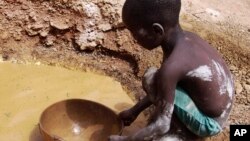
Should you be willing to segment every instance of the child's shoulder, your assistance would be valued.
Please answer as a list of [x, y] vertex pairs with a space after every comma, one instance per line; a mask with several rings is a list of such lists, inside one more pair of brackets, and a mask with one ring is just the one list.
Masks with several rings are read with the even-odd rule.
[[184, 31], [184, 36], [180, 41], [179, 39], [179, 43], [178, 45], [182, 47], [179, 49], [184, 49], [186, 53], [195, 52], [201, 52], [202, 50], [208, 53], [214, 53], [216, 52], [212, 46], [204, 39], [197, 34], [189, 31]]

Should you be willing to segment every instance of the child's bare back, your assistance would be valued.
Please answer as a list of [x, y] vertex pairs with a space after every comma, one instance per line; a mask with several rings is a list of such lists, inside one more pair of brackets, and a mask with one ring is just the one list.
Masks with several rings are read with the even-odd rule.
[[177, 69], [175, 69], [173, 73], [179, 73], [179, 80], [176, 80], [182, 88], [186, 90], [199, 109], [207, 115], [213, 117], [225, 116], [225, 111], [231, 107], [233, 96], [234, 91], [233, 86], [233, 78], [224, 61], [214, 48], [198, 36], [193, 33], [189, 32], [184, 32], [185, 36], [179, 39], [172, 53], [166, 61], [166, 67], [168, 67], [168, 64], [176, 65]]

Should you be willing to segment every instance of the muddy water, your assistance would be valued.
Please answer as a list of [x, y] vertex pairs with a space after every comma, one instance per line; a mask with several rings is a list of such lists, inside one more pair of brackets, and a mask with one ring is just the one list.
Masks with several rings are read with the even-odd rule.
[[[135, 104], [123, 90], [119, 82], [116, 81], [111, 78], [93, 73], [87, 72], [73, 71], [57, 67], [29, 65], [12, 64], [5, 62], [0, 64], [0, 137], [0, 141], [36, 141], [41, 140], [37, 127], [38, 121], [41, 113], [45, 108], [54, 103], [65, 99], [78, 98], [92, 100], [103, 104], [118, 112], [130, 107]], [[125, 134], [129, 134], [140, 128], [145, 124], [142, 122], [146, 120], [141, 115], [133, 126], [125, 129]]]

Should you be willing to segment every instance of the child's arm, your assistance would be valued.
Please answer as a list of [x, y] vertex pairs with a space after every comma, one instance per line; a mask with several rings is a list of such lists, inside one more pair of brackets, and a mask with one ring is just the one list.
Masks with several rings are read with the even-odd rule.
[[143, 140], [146, 138], [152, 139], [155, 135], [156, 136], [162, 135], [168, 132], [174, 107], [174, 101], [175, 89], [179, 72], [177, 68], [175, 67], [180, 67], [175, 64], [172, 65], [170, 64], [167, 65], [166, 62], [159, 70], [156, 76], [157, 90], [157, 95], [155, 103], [154, 101], [156, 108], [155, 114], [156, 119], [145, 128], [140, 130], [140, 131], [135, 134], [131, 136], [130, 136], [128, 140], [134, 141]]
[[146, 96], [134, 106], [131, 108], [120, 113], [119, 116], [122, 120], [125, 126], [129, 126], [137, 117], [141, 112], [147, 108], [152, 104], [149, 99], [148, 96]]
[[[159, 71], [159, 73], [157, 73], [157, 79], [156, 77], [157, 85], [157, 94], [156, 101], [154, 101], [156, 107], [155, 111], [156, 109], [155, 115], [156, 113], [156, 119], [146, 127], [140, 130], [133, 135], [132, 136], [124, 137], [111, 136], [110, 140], [113, 141], [138, 141], [143, 140], [152, 139], [157, 136], [160, 136], [168, 132], [174, 107], [174, 101], [175, 89], [177, 82], [177, 76], [179, 73], [178, 68], [177, 70], [176, 65], [172, 66], [173, 65], [163, 65], [163, 66]], [[163, 67], [167, 66], [169, 67]]]

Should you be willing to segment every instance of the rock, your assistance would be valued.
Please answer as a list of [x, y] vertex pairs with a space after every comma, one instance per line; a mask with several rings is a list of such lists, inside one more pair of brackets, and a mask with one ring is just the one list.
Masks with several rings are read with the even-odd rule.
[[42, 30], [44, 27], [44, 25], [39, 23], [36, 23], [32, 25], [28, 25], [26, 29], [27, 34], [30, 36], [34, 36], [39, 34], [40, 30]]
[[30, 29], [37, 31], [41, 30], [44, 26], [45, 25], [38, 23], [36, 23], [34, 24], [28, 28], [32, 28]]
[[125, 27], [125, 24], [124, 23], [120, 21], [121, 22], [118, 22], [113, 25], [115, 29], [116, 28], [121, 28]]
[[3, 6], [4, 5], [4, 1], [0, 1], [0, 6]]
[[10, 20], [14, 18], [16, 17], [14, 16], [16, 16], [14, 12], [8, 12], [10, 11], [4, 13], [7, 19]]
[[97, 45], [102, 44], [104, 38], [104, 34], [101, 32], [97, 32], [97, 30], [92, 30], [94, 31], [87, 31], [84, 33], [79, 34], [75, 39], [76, 44], [78, 45], [81, 50], [86, 50], [86, 49], [90, 50], [94, 50]]
[[113, 0], [104, 0], [104, 2], [109, 4], [113, 5], [117, 4], [117, 1]]
[[244, 70], [242, 70], [242, 74], [245, 75], [248, 73]]
[[47, 46], [51, 46], [55, 43], [53, 42], [57, 39], [53, 36], [47, 36], [46, 40], [45, 41], [45, 45]]
[[37, 62], [34, 64], [40, 66], [41, 64], [41, 62]]
[[234, 66], [232, 65], [228, 68], [232, 71], [236, 71], [238, 69]]
[[250, 85], [250, 79], [248, 79], [247, 78], [246, 83]]
[[69, 1], [67, 0], [63, 0], [63, 3], [67, 3]]
[[235, 84], [236, 94], [240, 94], [243, 90], [243, 88], [240, 82], [235, 82]]
[[65, 19], [56, 19], [58, 20], [54, 19], [50, 21], [50, 25], [55, 28], [61, 30], [65, 30], [70, 28], [69, 23], [68, 25], [65, 21]]
[[14, 33], [13, 36], [16, 41], [20, 41], [22, 36], [21, 33]]
[[30, 8], [26, 5], [24, 3], [21, 7], [22, 10], [28, 10]]
[[81, 3], [82, 5], [83, 11], [85, 15], [89, 18], [93, 18], [98, 19], [96, 18], [101, 18], [101, 14], [100, 10], [98, 6], [91, 2], [83, 2]]
[[107, 23], [108, 24], [100, 24], [98, 27], [98, 29], [104, 31], [104, 32], [112, 29], [112, 26], [111, 25]]
[[82, 32], [84, 31], [83, 26], [82, 24], [78, 23], [76, 26], [77, 31]]
[[2, 31], [4, 32], [0, 32], [0, 39], [4, 40], [8, 38], [9, 37], [9, 33], [6, 31]]
[[248, 94], [250, 94], [250, 85], [246, 84], [243, 85]]
[[2, 55], [0, 53], [0, 63], [4, 61]]
[[33, 21], [37, 21], [37, 16], [36, 12], [33, 11], [29, 13], [29, 18], [33, 20]]
[[46, 28], [41, 31], [39, 33], [41, 37], [47, 37], [49, 33], [50, 29], [51, 28]]
[[29, 36], [33, 36], [38, 35], [38, 32], [36, 31], [32, 31], [34, 30], [28, 28], [25, 30]]

